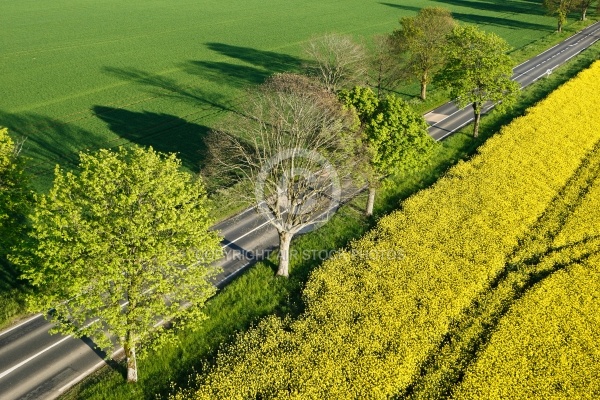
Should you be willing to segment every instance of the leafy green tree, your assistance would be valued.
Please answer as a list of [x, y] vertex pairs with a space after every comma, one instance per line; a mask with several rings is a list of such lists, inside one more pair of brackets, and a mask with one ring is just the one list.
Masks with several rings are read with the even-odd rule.
[[[580, 17], [581, 21], [585, 21], [587, 18], [587, 14], [588, 10], [593, 6], [594, 0], [577, 0], [576, 5], [580, 12]], [[597, 6], [600, 10], [600, 1]]]
[[516, 101], [520, 88], [519, 84], [511, 80], [513, 61], [507, 54], [509, 46], [502, 38], [492, 33], [487, 33], [473, 26], [457, 26], [448, 38], [447, 57], [446, 65], [436, 78], [440, 85], [450, 90], [451, 96], [460, 108], [472, 105], [475, 117], [474, 130], [474, 137], [478, 136], [482, 109], [486, 102], [502, 102], [496, 108], [508, 107]]
[[428, 126], [422, 116], [417, 113], [404, 101], [393, 95], [388, 95], [380, 100], [370, 88], [356, 87], [351, 90], [340, 92], [339, 96], [342, 102], [357, 113], [362, 128], [361, 145], [358, 152], [357, 163], [362, 169], [369, 188], [369, 195], [366, 212], [367, 215], [372, 215], [377, 185], [383, 176], [414, 169], [422, 165], [430, 155], [435, 142], [428, 134]]
[[22, 160], [18, 157], [21, 146], [15, 143], [8, 134], [8, 129], [4, 128], [0, 128], [0, 260], [6, 262], [6, 257], [10, 252], [12, 247], [19, 242], [26, 229], [26, 225], [25, 216], [27, 215], [32, 204], [32, 195], [27, 185], [28, 180], [23, 170]]
[[216, 291], [209, 279], [217, 272], [207, 265], [221, 255], [218, 235], [211, 231], [206, 193], [200, 180], [180, 170], [180, 161], [173, 155], [166, 155], [137, 147], [80, 155], [79, 173], [64, 172], [57, 166], [53, 187], [48, 194], [39, 196], [37, 206], [31, 217], [32, 225], [31, 239], [35, 244], [30, 254], [21, 255], [25, 268], [24, 274], [39, 291], [29, 299], [31, 309], [44, 313], [56, 324], [54, 331], [79, 337], [90, 336], [100, 348], [113, 349], [112, 336], [124, 349], [127, 360], [127, 381], [137, 382], [136, 350], [158, 346], [175, 338], [172, 330], [166, 330], [167, 325], [179, 327], [202, 318], [201, 306]]
[[400, 18], [401, 28], [393, 32], [392, 40], [396, 49], [405, 56], [404, 74], [411, 79], [418, 79], [421, 86], [421, 99], [426, 100], [427, 87], [434, 76], [445, 63], [445, 54], [444, 49], [447, 43], [447, 37], [456, 24], [449, 10], [437, 7], [428, 7], [420, 10], [416, 16]]
[[557, 31], [562, 33], [562, 29], [567, 20], [568, 14], [576, 7], [579, 0], [544, 0], [543, 3], [549, 14], [557, 17]]

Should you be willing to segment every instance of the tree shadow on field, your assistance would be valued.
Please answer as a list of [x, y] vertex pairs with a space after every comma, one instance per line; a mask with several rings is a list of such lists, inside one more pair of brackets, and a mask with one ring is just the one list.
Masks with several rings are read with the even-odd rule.
[[541, 1], [533, 2], [498, 0], [488, 0], [484, 1], [470, 0], [436, 0], [436, 2], [450, 4], [457, 7], [461, 7], [476, 10], [507, 14], [526, 14], [543, 16], [548, 15]]
[[195, 172], [202, 166], [206, 156], [205, 139], [209, 131], [208, 127], [196, 124], [172, 115], [147, 112], [136, 112], [123, 109], [101, 106], [94, 106], [93, 111], [96, 116], [108, 124], [108, 128], [113, 132], [123, 138], [143, 146], [151, 146], [158, 151], [168, 153], [177, 153], [182, 162], [183, 166]]
[[221, 43], [210, 42], [205, 44], [207, 48], [229, 58], [237, 60], [245, 64], [217, 61], [189, 61], [181, 66], [185, 71], [191, 74], [200, 76], [205, 79], [235, 87], [244, 87], [248, 85], [258, 85], [263, 83], [267, 78], [276, 73], [289, 72], [298, 72], [305, 61], [299, 58], [286, 54]]
[[469, 366], [474, 364], [487, 347], [491, 338], [502, 319], [519, 300], [545, 280], [557, 272], [567, 268], [572, 265], [585, 262], [591, 257], [600, 253], [600, 236], [589, 236], [580, 241], [558, 246], [554, 242], [568, 221], [574, 214], [600, 176], [600, 141], [594, 147], [581, 162], [578, 168], [548, 205], [536, 222], [520, 240], [512, 253], [507, 256], [504, 269], [500, 271], [485, 290], [472, 300], [472, 305], [460, 317], [451, 322], [449, 331], [445, 334], [438, 346], [421, 366], [420, 373], [406, 389], [403, 393], [399, 393], [396, 398], [418, 398], [443, 399], [453, 397], [453, 391], [462, 381]]
[[[50, 118], [42, 115], [29, 113], [8, 113], [0, 110], [0, 124], [7, 127], [12, 137], [18, 140], [25, 140], [22, 153], [25, 159], [25, 168], [32, 180], [33, 187], [43, 192], [48, 189], [53, 179], [55, 166], [59, 164], [68, 170], [76, 167], [79, 162], [78, 152], [86, 150], [94, 150], [114, 144], [109, 142], [106, 137], [85, 130], [71, 123]], [[84, 118], [90, 114], [82, 114], [80, 118]]]
[[[514, 20], [514, 19], [464, 13], [452, 12], [453, 17], [457, 20], [466, 23], [481, 25], [488, 25], [512, 28], [512, 29], [546, 31], [550, 32], [554, 30], [554, 26], [540, 24]], [[443, 2], [457, 5], [461, 5], [465, 7], [471, 7], [470, 3], [473, 3], [473, 7], [478, 8], [474, 5], [479, 5], [482, 10], [498, 11], [495, 5], [487, 3], [471, 2], [459, 0], [443, 0]], [[380, 4], [390, 7], [410, 11], [417, 13], [421, 8], [390, 3], [380, 2]], [[539, 14], [544, 16], [544, 12], [541, 5], [538, 7], [542, 10]], [[519, 12], [515, 12], [517, 15]], [[511, 8], [506, 6], [504, 7]]]
[[150, 88], [149, 93], [157, 97], [170, 98], [181, 101], [193, 102], [195, 104], [205, 104], [218, 110], [217, 112], [226, 111], [234, 111], [227, 98], [222, 94], [214, 92], [211, 93], [198, 87], [191, 85], [184, 85], [173, 79], [161, 74], [154, 74], [135, 68], [126, 68], [104, 67], [103, 71], [122, 80], [139, 84]]

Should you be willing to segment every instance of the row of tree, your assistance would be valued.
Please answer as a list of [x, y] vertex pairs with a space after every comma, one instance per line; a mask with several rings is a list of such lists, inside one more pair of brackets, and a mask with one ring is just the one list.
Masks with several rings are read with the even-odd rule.
[[[218, 175], [220, 183], [245, 181], [241, 195], [259, 203], [257, 207], [280, 233], [279, 275], [288, 277], [290, 242], [295, 235], [325, 220], [353, 190], [365, 185], [369, 190], [366, 214], [372, 215], [376, 190], [384, 177], [424, 165], [434, 146], [425, 122], [408, 103], [386, 90], [401, 79], [418, 78], [423, 100], [432, 79], [448, 89], [460, 104], [473, 104], [477, 128], [482, 105], [489, 100], [509, 104], [519, 89], [510, 79], [512, 63], [506, 52], [509, 46], [496, 35], [487, 34], [474, 27], [456, 25], [447, 9], [425, 8], [416, 17], [401, 19], [401, 28], [387, 37], [378, 38], [375, 52], [371, 56], [349, 36], [332, 34], [312, 40], [305, 49], [312, 60], [305, 75], [280, 73], [250, 91], [236, 113], [229, 115], [211, 134], [207, 174]], [[48, 194], [32, 196], [24, 181], [17, 148], [5, 130], [0, 133], [0, 246], [37, 291], [29, 300], [32, 309], [46, 313], [51, 309], [56, 331], [89, 337], [106, 350], [112, 348], [111, 339], [126, 350], [129, 381], [137, 381], [136, 349], [174, 339], [173, 331], [164, 331], [165, 325], [180, 325], [201, 318], [201, 305], [215, 290], [209, 279], [217, 273], [209, 264], [222, 255], [218, 235], [208, 229], [211, 224], [205, 187], [201, 179], [181, 171], [178, 158], [135, 146], [83, 155], [77, 172], [67, 172], [56, 167], [54, 185]]]
[[[567, 20], [569, 14], [574, 11], [579, 11], [581, 21], [586, 20], [588, 11], [592, 8], [596, 0], [544, 0], [542, 5], [547, 9], [548, 13], [557, 17], [557, 28], [558, 32], [562, 32], [563, 27]], [[600, 2], [597, 2], [597, 9], [600, 13]]]
[[427, 134], [427, 123], [406, 102], [390, 94], [380, 100], [370, 88], [360, 87], [333, 93], [331, 88], [307, 76], [286, 73], [275, 75], [259, 87], [254, 89], [239, 108], [239, 112], [227, 117], [212, 134], [208, 175], [218, 175], [222, 184], [228, 176], [232, 187], [241, 180], [248, 184], [238, 186], [240, 198], [246, 198], [248, 203], [258, 203], [257, 209], [279, 231], [279, 276], [289, 276], [289, 244], [295, 235], [327, 220], [341, 202], [353, 195], [356, 188], [366, 185], [371, 189], [366, 214], [372, 215], [376, 187], [383, 176], [422, 164], [435, 143]]
[[474, 111], [474, 137], [478, 136], [481, 111], [486, 102], [501, 102], [500, 108], [510, 106], [518, 94], [519, 86], [510, 79], [514, 63], [507, 53], [511, 48], [503, 39], [492, 33], [486, 33], [474, 26], [463, 26], [457, 24], [449, 10], [442, 8], [422, 8], [417, 15], [400, 19], [400, 27], [391, 34], [374, 38], [373, 52], [369, 55], [364, 46], [357, 43], [349, 36], [331, 34], [312, 40], [307, 47], [306, 53], [314, 62], [307, 70], [308, 74], [320, 80], [326, 89], [335, 93], [356, 85], [374, 88], [379, 100], [401, 81], [416, 81], [421, 84], [420, 98], [426, 101], [428, 85], [434, 81], [440, 88], [450, 90], [450, 95], [461, 108], [472, 104]]
[[[449, 91], [460, 107], [472, 104], [475, 117], [474, 136], [478, 134], [482, 107], [488, 102], [500, 102], [506, 107], [515, 100], [520, 88], [511, 78], [513, 63], [507, 53], [509, 46], [498, 35], [486, 33], [473, 26], [460, 26], [455, 23], [449, 11], [441, 8], [425, 8], [415, 17], [401, 19], [401, 29], [378, 41], [375, 53], [367, 58], [365, 48], [348, 36], [331, 34], [311, 40], [306, 47], [306, 54], [314, 61], [308, 66], [306, 75], [288, 73], [275, 75], [258, 88], [252, 88], [239, 107], [239, 112], [231, 115], [212, 134], [208, 174], [216, 175], [223, 184], [229, 176], [232, 186], [241, 180], [248, 183], [238, 195], [258, 202], [258, 209], [279, 232], [279, 275], [288, 276], [290, 243], [294, 235], [326, 219], [344, 197], [352, 196], [351, 187], [366, 186], [369, 190], [366, 214], [372, 216], [376, 189], [385, 176], [417, 168], [426, 161], [434, 145], [428, 134], [426, 122], [409, 104], [390, 92], [384, 95], [384, 84], [413, 77], [421, 82], [421, 96], [425, 99], [427, 86], [432, 78]], [[376, 93], [368, 85], [368, 81], [374, 77]]]

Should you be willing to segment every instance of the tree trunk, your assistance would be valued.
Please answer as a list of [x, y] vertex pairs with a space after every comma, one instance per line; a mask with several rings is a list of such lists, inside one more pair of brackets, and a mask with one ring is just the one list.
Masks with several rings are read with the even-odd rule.
[[583, 6], [582, 5], [581, 16], [581, 21], [585, 21], [587, 17], [587, 7]]
[[293, 234], [286, 232], [279, 232], [279, 267], [277, 273], [278, 276], [289, 277], [289, 266], [290, 246]]
[[131, 336], [132, 334], [128, 331], [126, 341], [125, 339], [124, 349], [127, 361], [127, 383], [134, 383], [138, 381], [137, 372], [137, 366], [135, 350], [135, 345], [133, 341]]
[[481, 108], [475, 103], [474, 102], [473, 106], [475, 117], [473, 135], [474, 138], [477, 138], [479, 134], [480, 121], [481, 117]]
[[376, 189], [373, 187], [369, 187], [369, 191], [368, 200], [366, 208], [366, 214], [367, 216], [371, 216], [373, 215], [374, 201], [375, 201]]
[[559, 18], [558, 25], [557, 29], [558, 33], [562, 33], [562, 25], [563, 25], [561, 20]]
[[428, 75], [426, 71], [422, 76], [421, 81], [421, 91], [420, 98], [424, 101], [426, 100], [427, 92]]
[[383, 79], [383, 75], [382, 66], [380, 62], [380, 64], [378, 73], [377, 88], [377, 98], [380, 99], [382, 98], [382, 93]]

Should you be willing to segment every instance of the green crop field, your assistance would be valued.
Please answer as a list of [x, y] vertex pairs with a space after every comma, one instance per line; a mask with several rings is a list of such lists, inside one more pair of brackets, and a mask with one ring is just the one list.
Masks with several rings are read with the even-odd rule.
[[[538, 3], [522, 0], [455, 0], [435, 1], [411, 0], [382, 2], [369, 0], [310, 0], [299, 2], [267, 0], [226, 1], [206, 0], [55, 0], [51, 2], [0, 0], [2, 35], [0, 45], [0, 126], [7, 126], [16, 137], [27, 137], [24, 154], [28, 157], [36, 188], [43, 190], [49, 187], [56, 162], [68, 168], [76, 164], [78, 151], [135, 143], [152, 146], [158, 150], [179, 152], [186, 168], [197, 171], [202, 162], [203, 138], [219, 116], [235, 107], [235, 101], [248, 85], [259, 84], [272, 73], [301, 68], [302, 43], [314, 35], [334, 31], [366, 37], [394, 29], [400, 16], [412, 15], [424, 6], [443, 6], [451, 9], [462, 23], [475, 23], [504, 37], [517, 50], [554, 33], [555, 21], [546, 15]], [[404, 92], [408, 95], [417, 88], [409, 86]]]

